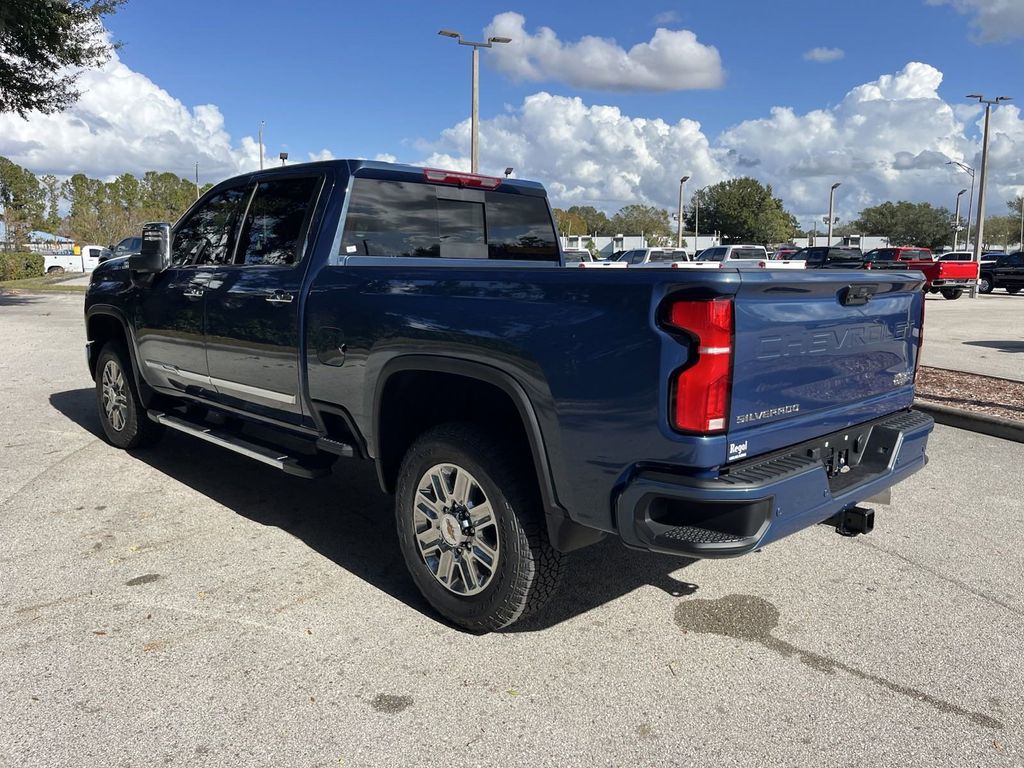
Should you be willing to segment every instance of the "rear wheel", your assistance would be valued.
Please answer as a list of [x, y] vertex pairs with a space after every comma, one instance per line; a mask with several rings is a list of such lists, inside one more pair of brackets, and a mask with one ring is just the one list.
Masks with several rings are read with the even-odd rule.
[[59, 266], [51, 266], [47, 271], [47, 275], [56, 275], [63, 274], [65, 271], [63, 267]]
[[149, 420], [139, 397], [132, 372], [130, 358], [126, 349], [120, 344], [109, 342], [102, 350], [97, 360], [96, 375], [96, 397], [101, 424], [108, 441], [116, 447], [126, 449], [141, 447], [154, 443], [163, 434], [163, 427]]
[[941, 289], [941, 293], [944, 298], [950, 300], [955, 300], [960, 298], [963, 293], [963, 289], [945, 288], [946, 289]]
[[469, 424], [448, 424], [430, 429], [414, 442], [401, 463], [396, 498], [396, 521], [402, 553], [412, 578], [428, 602], [447, 619], [472, 631], [485, 632], [506, 627], [542, 606], [556, 589], [563, 565], [563, 556], [550, 546], [531, 464], [511, 455], [485, 433]]
[[992, 292], [993, 288], [991, 278], [983, 274], [979, 279], [978, 284], [978, 291], [983, 294], [988, 294]]

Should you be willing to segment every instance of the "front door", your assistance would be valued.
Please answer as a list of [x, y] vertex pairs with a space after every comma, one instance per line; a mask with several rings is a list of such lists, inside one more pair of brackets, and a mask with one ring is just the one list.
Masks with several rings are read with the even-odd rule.
[[325, 177], [287, 175], [259, 182], [241, 222], [233, 262], [212, 272], [206, 288], [206, 345], [210, 379], [223, 403], [295, 422], [301, 421], [302, 410], [299, 392], [300, 295], [309, 247], [310, 222]]
[[238, 211], [246, 196], [247, 188], [240, 186], [215, 193], [193, 210], [174, 230], [171, 247], [171, 264], [168, 269], [152, 276], [139, 288], [140, 296], [136, 304], [136, 316], [132, 319], [138, 346], [140, 368], [145, 379], [153, 386], [179, 390], [194, 388], [209, 391], [208, 371], [204, 341], [204, 308], [206, 288], [212, 272], [230, 258]]

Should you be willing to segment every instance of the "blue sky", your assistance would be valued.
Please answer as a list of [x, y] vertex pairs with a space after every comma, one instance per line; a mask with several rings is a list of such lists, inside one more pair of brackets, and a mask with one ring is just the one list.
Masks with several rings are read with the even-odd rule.
[[[81, 75], [82, 99], [59, 115], [0, 116], [0, 153], [40, 174], [109, 176], [155, 169], [190, 175], [198, 161], [202, 181], [217, 181], [258, 165], [257, 124], [265, 119], [268, 158], [286, 149], [292, 161], [351, 156], [467, 168], [470, 50], [436, 34], [443, 27], [459, 30], [470, 38], [507, 33], [516, 43], [482, 52], [481, 171], [497, 173], [511, 164], [519, 175], [545, 182], [556, 205], [592, 204], [611, 212], [634, 201], [674, 208], [679, 176], [689, 174], [691, 189], [746, 174], [769, 184], [805, 225], [825, 212], [829, 185], [841, 180], [836, 209], [846, 221], [864, 207], [892, 198], [949, 205], [967, 178], [947, 161], [978, 165], [980, 109], [963, 98], [968, 92], [1024, 97], [1024, 0], [965, 0], [757, 1], [589, 3], [571, 0], [556, 3], [406, 2], [350, 3], [298, 0], [289, 3], [181, 0], [172, 4], [131, 0], [107, 22], [111, 36], [124, 44], [107, 66]], [[994, 111], [990, 193], [998, 214], [1009, 197], [1024, 193], [1024, 120], [1015, 102]]]
[[[978, 89], [994, 95], [1021, 91], [1024, 50], [1020, 41], [981, 45], [972, 42], [967, 18], [948, 6], [929, 6], [922, 0], [863, 0], [855, 3], [800, 0], [772, 3], [748, 0], [606, 3], [572, 1], [499, 4], [466, 1], [349, 3], [299, 0], [286, 4], [264, 0], [218, 2], [191, 0], [163, 4], [133, 0], [109, 21], [108, 27], [123, 44], [121, 59], [187, 104], [215, 103], [221, 108], [231, 135], [251, 133], [260, 119], [268, 120], [267, 140], [296, 152], [315, 151], [327, 146], [337, 155], [400, 154], [405, 142], [435, 135], [468, 114], [469, 50], [435, 34], [441, 26], [455, 29], [476, 40], [496, 13], [513, 9], [526, 17], [528, 30], [548, 25], [566, 42], [587, 35], [613, 38], [625, 48], [649, 39], [657, 26], [688, 29], [720, 52], [727, 79], [723, 88], [677, 92], [606, 92], [575, 88], [556, 82], [515, 82], [488, 67], [486, 50], [482, 55], [481, 113], [484, 118], [538, 90], [581, 97], [588, 103], [617, 104], [628, 114], [675, 119], [693, 117], [712, 135], [740, 121], [765, 115], [773, 105], [792, 106], [800, 113], [837, 102], [848, 89], [917, 60], [931, 64], [945, 74], [941, 92], [950, 102]], [[804, 52], [817, 46], [844, 49], [845, 58], [825, 65], [802, 59]], [[674, 12], [670, 24], [657, 25], [656, 16]]]

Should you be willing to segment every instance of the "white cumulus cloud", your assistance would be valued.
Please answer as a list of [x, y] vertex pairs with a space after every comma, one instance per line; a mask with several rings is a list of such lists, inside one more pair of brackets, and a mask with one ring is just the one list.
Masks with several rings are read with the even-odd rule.
[[501, 71], [518, 80], [564, 82], [579, 88], [619, 91], [641, 90], [666, 91], [721, 87], [724, 77], [719, 51], [715, 47], [700, 43], [693, 31], [658, 28], [650, 41], [636, 44], [627, 51], [611, 39], [586, 36], [575, 42], [563, 42], [551, 28], [542, 27], [532, 34], [525, 29], [525, 16], [514, 12], [506, 12], [495, 16], [484, 32], [488, 36], [504, 36], [512, 39], [512, 43], [496, 45], [489, 53], [489, 60]]
[[[611, 210], [636, 202], [665, 204], [667, 190], [678, 189], [679, 176], [690, 173], [696, 182], [706, 184], [721, 179], [727, 172], [714, 155], [697, 121], [681, 120], [676, 123], [625, 115], [616, 106], [586, 105], [581, 99], [540, 93], [527, 96], [520, 108], [483, 122], [481, 132], [482, 170], [500, 175], [505, 166], [513, 166], [517, 177], [543, 180], [554, 199], [563, 205], [590, 204]], [[468, 170], [469, 121], [465, 121], [443, 132], [438, 141], [421, 143], [420, 150], [429, 153], [423, 161], [426, 165]]]
[[845, 50], [838, 48], [820, 47], [816, 47], [807, 51], [803, 55], [803, 59], [820, 63], [828, 63], [842, 59], [845, 55]]
[[971, 17], [971, 25], [975, 31], [975, 40], [979, 42], [993, 42], [1006, 41], [1018, 38], [1024, 38], [1024, 0], [926, 0], [931, 5], [949, 5], [960, 13]]
[[[259, 148], [256, 139], [248, 135], [235, 142], [225, 129], [224, 118], [216, 104], [198, 105], [190, 108], [145, 76], [127, 67], [115, 54], [103, 67], [81, 73], [78, 85], [82, 95], [78, 102], [62, 113], [45, 115], [33, 112], [25, 120], [14, 114], [0, 114], [0, 154], [38, 174], [49, 173], [64, 176], [79, 172], [102, 178], [126, 172], [140, 175], [148, 170], [171, 171], [190, 178], [194, 171], [194, 163], [198, 161], [202, 181], [215, 181], [259, 167]], [[310, 153], [310, 159], [324, 157], [330, 152]]]
[[[911, 62], [901, 70], [851, 89], [835, 107], [800, 113], [788, 107], [776, 107], [764, 118], [747, 120], [712, 138], [706, 135], [697, 121], [684, 119], [675, 123], [623, 113], [619, 108], [541, 92], [525, 98], [521, 106], [481, 123], [481, 167], [484, 172], [500, 175], [505, 166], [513, 166], [517, 177], [538, 179], [546, 185], [556, 205], [589, 204], [611, 211], [635, 201], [674, 208], [680, 175], [691, 174], [688, 191], [735, 176], [750, 175], [770, 185], [805, 226], [826, 212], [829, 186], [836, 181], [844, 183], [837, 196], [838, 214], [847, 222], [863, 208], [887, 200], [905, 199], [949, 206], [966, 179], [945, 162], [953, 159], [978, 167], [978, 111], [945, 102], [938, 93], [943, 74], [928, 64]], [[997, 108], [993, 114], [989, 191], [992, 212], [1003, 212], [1003, 202], [1024, 191], [1024, 122], [1015, 106]], [[402, 158], [441, 167], [468, 169], [469, 123], [465, 121], [418, 145], [420, 155]]]

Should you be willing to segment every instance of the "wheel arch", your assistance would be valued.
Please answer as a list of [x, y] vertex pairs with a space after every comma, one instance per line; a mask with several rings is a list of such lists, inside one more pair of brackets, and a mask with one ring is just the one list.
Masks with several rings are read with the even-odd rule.
[[109, 305], [95, 305], [86, 310], [87, 359], [90, 375], [95, 382], [96, 372], [96, 363], [103, 346], [110, 341], [118, 341], [124, 344], [128, 352], [132, 366], [132, 375], [144, 405], [149, 406], [155, 396], [154, 392], [142, 376], [135, 339], [124, 313], [117, 307]]
[[[396, 392], [401, 393], [402, 388], [392, 389], [404, 377], [421, 377], [419, 383], [436, 384], [442, 380], [450, 384], [457, 381], [460, 387], [483, 387], [489, 398], [498, 394], [502, 399], [488, 401], [494, 404], [503, 403], [504, 411], [497, 414], [498, 419], [514, 420], [528, 448], [544, 512], [549, 539], [554, 547], [561, 552], [569, 552], [595, 543], [604, 537], [605, 532], [574, 522], [559, 500], [546, 442], [534, 405], [522, 385], [508, 373], [483, 363], [448, 356], [411, 354], [392, 358], [382, 367], [373, 390], [372, 419], [367, 451], [374, 458], [381, 487], [387, 494], [394, 491], [398, 465], [405, 450], [424, 428], [441, 423], [441, 419], [424, 419], [396, 437], [393, 431], [389, 434], [388, 415], [384, 407]], [[439, 417], [451, 416], [452, 408], [440, 408]], [[430, 395], [424, 394], [419, 402], [430, 402]], [[402, 401], [407, 408], [410, 402]]]

